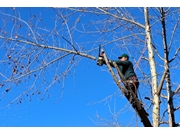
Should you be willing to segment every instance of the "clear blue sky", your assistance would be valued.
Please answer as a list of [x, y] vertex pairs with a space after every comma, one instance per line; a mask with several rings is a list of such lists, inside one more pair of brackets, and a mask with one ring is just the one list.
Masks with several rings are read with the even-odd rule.
[[[13, 92], [5, 93], [1, 90], [0, 109], [0, 126], [6, 127], [7, 126], [11, 126], [15, 127], [20, 126], [36, 126], [49, 126], [74, 127], [81, 126], [79, 127], [92, 126], [90, 127], [99, 126], [108, 126], [114, 122], [116, 122], [112, 114], [120, 113], [118, 120], [123, 126], [127, 126], [128, 124], [135, 125], [137, 118], [139, 122], [139, 118], [123, 96], [122, 96], [112, 78], [110, 74], [106, 70], [105, 66], [99, 68], [96, 64], [96, 61], [90, 60], [83, 58], [78, 64], [71, 74], [66, 77], [64, 84], [64, 88], [62, 92], [62, 84], [57, 85], [51, 88], [48, 99], [46, 95], [34, 95], [30, 102], [29, 99], [23, 100], [21, 104], [13, 104], [9, 106], [6, 106], [14, 97], [17, 91], [23, 90], [27, 86], [21, 87], [14, 87]], [[118, 51], [112, 53], [116, 54], [112, 55], [107, 50], [107, 54], [113, 59], [116, 59], [115, 55], [120, 55]], [[51, 13], [48, 13], [44, 19], [50, 23], [51, 23]], [[26, 19], [29, 16], [21, 9], [21, 17]], [[116, 94], [111, 98], [106, 98], [113, 94]], [[97, 116], [99, 116], [105, 120], [98, 119]], [[3, 51], [0, 56], [4, 58]], [[141, 121], [137, 125], [142, 126]], [[51, 25], [47, 26], [51, 28]], [[2, 71], [3, 67], [0, 68]], [[37, 10], [39, 13], [39, 8]]]

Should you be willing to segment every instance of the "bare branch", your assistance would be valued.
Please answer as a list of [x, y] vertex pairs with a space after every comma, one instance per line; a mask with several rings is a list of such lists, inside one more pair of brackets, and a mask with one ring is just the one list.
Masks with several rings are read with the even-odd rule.
[[166, 13], [172, 8], [170, 7], [164, 12]]
[[169, 98], [168, 97], [162, 94], [160, 96], [165, 99]]
[[177, 56], [180, 50], [180, 46], [176, 51], [173, 58], [170, 60], [169, 61], [170, 64]]
[[150, 60], [146, 57], [143, 57], [141, 58], [147, 61], [148, 61]]
[[176, 110], [180, 109], [180, 106], [176, 106], [178, 107], [174, 108], [174, 111], [178, 111]]
[[25, 76], [26, 76], [33, 73], [37, 71], [40, 71], [48, 66], [53, 63], [59, 60], [59, 59], [63, 59], [61, 58], [65, 57], [71, 53], [67, 53], [69, 54], [66, 54], [57, 58], [42, 66], [38, 68], [24, 74], [16, 78], [6, 80], [5, 82], [9, 82], [17, 80], [24, 77]]
[[62, 37], [63, 39], [68, 42], [77, 53], [80, 53], [78, 51], [71, 42], [69, 42], [63, 35]]
[[174, 95], [178, 93], [180, 89], [180, 84], [173, 93]]
[[164, 61], [164, 60], [160, 55], [157, 49], [153, 43], [153, 47], [158, 57], [163, 61]]
[[105, 55], [104, 50], [102, 50], [104, 58], [105, 61], [109, 71], [112, 75], [113, 78], [120, 90], [122, 90], [123, 95], [124, 94], [128, 92], [127, 91], [124, 87], [119, 84], [121, 83], [119, 83], [117, 78], [110, 65], [107, 57], [106, 58], [106, 53]]
[[69, 53], [74, 54], [80, 55], [81, 56], [86, 57], [93, 60], [95, 60], [97, 59], [93, 56], [83, 53], [82, 53], [75, 51], [70, 50], [58, 47], [52, 46], [48, 46], [40, 44], [37, 44], [32, 42], [21, 40], [16, 39], [12, 38], [8, 38], [1, 36], [0, 37], [2, 39], [9, 40], [17, 42], [19, 42], [31, 45], [36, 46], [43, 48], [45, 48], [57, 50]]
[[22, 19], [15, 16], [13, 16], [9, 14], [7, 14], [0, 12], [1, 14], [12, 17], [13, 18], [17, 19], [22, 22], [26, 24], [30, 30], [33, 35], [34, 38], [36, 43], [38, 43], [35, 35], [32, 29], [26, 21], [22, 20]]
[[163, 112], [162, 117], [160, 121], [162, 121], [160, 123], [162, 124], [163, 119], [165, 116], [166, 112], [168, 112], [168, 109], [167, 109]]
[[170, 49], [172, 45], [175, 33], [177, 28], [180, 21], [180, 17], [179, 17], [176, 23], [172, 32], [172, 33], [170, 41], [168, 50], [170, 50]]
[[97, 9], [103, 12], [104, 12], [104, 13], [119, 19], [122, 20], [133, 23], [134, 24], [144, 29], [145, 29], [145, 26], [139, 23], [134, 21], [135, 20], [130, 20], [124, 17], [120, 17], [116, 15], [110, 13], [106, 11], [101, 8], [96, 7], [98, 8]]
[[160, 81], [160, 83], [158, 87], [158, 95], [160, 95], [163, 84], [168, 70], [167, 68], [164, 72]]
[[87, 105], [93, 105], [99, 103], [106, 102], [107, 104], [107, 101], [112, 99], [113, 97], [114, 96], [119, 94], [119, 91], [114, 92], [113, 94], [109, 95], [103, 99], [99, 101], [95, 102], [92, 102]]
[[152, 98], [146, 97], [144, 98], [146, 99], [150, 101], [151, 101], [152, 104], [156, 104], [155, 103]]
[[159, 122], [159, 124], [169, 124], [169, 122], [167, 121], [163, 121]]
[[70, 29], [68, 25], [66, 20], [65, 19], [62, 15], [61, 13], [59, 14], [64, 21], [67, 28], [68, 32], [71, 42], [69, 42], [63, 35], [62, 38], [68, 42], [73, 48], [77, 53], [78, 53], [78, 52], [74, 45], [73, 44], [72, 33], [71, 35]]

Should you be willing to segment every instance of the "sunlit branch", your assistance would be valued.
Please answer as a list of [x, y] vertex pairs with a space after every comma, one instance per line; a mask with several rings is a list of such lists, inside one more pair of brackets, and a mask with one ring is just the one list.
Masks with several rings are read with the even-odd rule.
[[[121, 38], [114, 39], [105, 43], [106, 44], [102, 44], [101, 47], [104, 47], [112, 43], [126, 39], [131, 37], [135, 35], [142, 35], [142, 33], [135, 33], [137, 34], [133, 34], [121, 37]], [[98, 47], [96, 48], [92, 48], [94, 49], [87, 51], [90, 52], [94, 50], [98, 50], [100, 48]]]
[[37, 44], [32, 42], [21, 40], [16, 39], [12, 38], [8, 38], [1, 36], [0, 37], [2, 39], [9, 40], [17, 42], [19, 42], [31, 45], [40, 47], [45, 48], [56, 50], [57, 50], [69, 53], [74, 54], [80, 55], [81, 56], [86, 57], [93, 60], [97, 60], [96, 59], [95, 57], [84, 53], [78, 52], [75, 51], [62, 48], [53, 46], [47, 46], [49, 45], [45, 46], [47, 45]]
[[145, 29], [145, 26], [139, 23], [134, 21], [135, 20], [130, 20], [124, 17], [120, 17], [116, 15], [110, 13], [106, 11], [101, 8], [96, 7], [98, 8], [96, 9], [98, 9], [106, 14], [107, 14], [114, 17], [119, 19], [122, 20], [132, 23], [144, 29]]
[[168, 97], [162, 94], [160, 96], [165, 99], [169, 98]]

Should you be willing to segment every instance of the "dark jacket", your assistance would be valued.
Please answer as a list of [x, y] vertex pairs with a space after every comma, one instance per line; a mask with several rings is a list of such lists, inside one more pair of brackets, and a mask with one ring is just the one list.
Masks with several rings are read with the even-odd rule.
[[134, 71], [132, 62], [128, 60], [124, 61], [118, 60], [111, 60], [110, 64], [113, 68], [114, 66], [113, 65], [113, 61], [114, 63], [115, 61], [118, 66], [120, 70], [125, 77], [127, 79], [133, 76], [137, 76], [136, 75]]

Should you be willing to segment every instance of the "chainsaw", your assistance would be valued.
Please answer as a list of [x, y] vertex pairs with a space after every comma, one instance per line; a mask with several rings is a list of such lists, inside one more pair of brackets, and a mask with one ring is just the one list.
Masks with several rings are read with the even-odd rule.
[[97, 65], [102, 66], [104, 64], [104, 60], [103, 56], [104, 50], [101, 54], [101, 45], [99, 45], [99, 51], [98, 56]]

